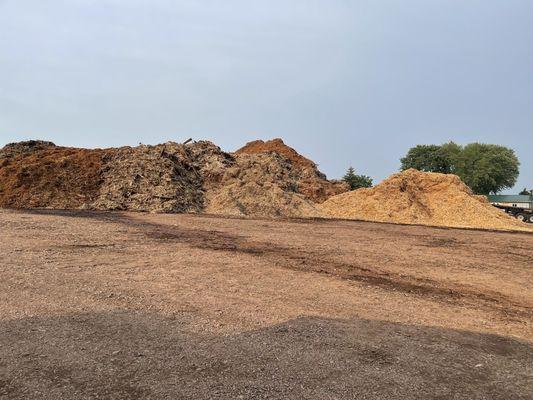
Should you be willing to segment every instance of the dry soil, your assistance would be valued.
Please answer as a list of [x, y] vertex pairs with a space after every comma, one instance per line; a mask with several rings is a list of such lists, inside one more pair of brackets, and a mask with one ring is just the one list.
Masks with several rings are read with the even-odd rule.
[[532, 286], [533, 234], [511, 233], [395, 225], [353, 221], [233, 219], [200, 215], [163, 215], [77, 211], [0, 211], [0, 399], [462, 399], [533, 399], [533, 291]]

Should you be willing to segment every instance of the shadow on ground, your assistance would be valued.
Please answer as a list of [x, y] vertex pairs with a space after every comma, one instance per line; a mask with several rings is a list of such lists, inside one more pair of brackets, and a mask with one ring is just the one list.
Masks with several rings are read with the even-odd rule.
[[137, 312], [116, 312], [112, 313], [93, 313], [45, 318], [28, 318], [0, 323], [0, 398], [13, 399], [34, 398], [47, 399], [294, 399], [530, 399], [533, 394], [533, 344], [493, 335], [361, 319], [337, 320], [312, 317], [303, 317], [263, 329], [229, 336], [204, 336], [191, 333], [185, 320]]

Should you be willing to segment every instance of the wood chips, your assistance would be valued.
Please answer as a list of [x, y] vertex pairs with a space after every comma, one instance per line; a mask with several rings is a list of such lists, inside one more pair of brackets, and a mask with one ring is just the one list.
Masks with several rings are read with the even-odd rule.
[[483, 196], [473, 195], [469, 188], [455, 175], [422, 172], [412, 169], [393, 175], [376, 186], [368, 189], [360, 189], [332, 197], [318, 207], [324, 215], [330, 217], [354, 219], [372, 221], [439, 226], [477, 228], [507, 230], [531, 230], [528, 226], [489, 204]]

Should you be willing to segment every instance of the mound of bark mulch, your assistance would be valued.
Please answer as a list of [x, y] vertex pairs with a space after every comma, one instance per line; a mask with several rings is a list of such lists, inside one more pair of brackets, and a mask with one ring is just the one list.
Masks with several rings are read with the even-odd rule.
[[164, 212], [198, 212], [202, 210], [203, 204], [202, 178], [198, 170], [199, 166], [191, 155], [186, 146], [170, 142], [154, 146], [142, 145], [135, 147], [124, 147], [116, 149], [108, 149], [104, 158], [104, 167], [101, 172], [102, 184], [97, 198], [90, 207], [101, 210], [122, 210]]
[[102, 159], [104, 152], [100, 150], [93, 150], [58, 147], [51, 142], [30, 141], [7, 145], [0, 152], [0, 206], [12, 208], [47, 208], [68, 209], [87, 208], [98, 196], [100, 186], [102, 181], [100, 171], [102, 167]]
[[327, 216], [363, 220], [411, 224], [418, 224], [438, 226], [514, 230], [529, 230], [528, 225], [517, 220], [491, 205], [484, 196], [473, 195], [470, 189], [456, 175], [422, 172], [411, 169], [391, 176], [373, 188], [360, 189], [332, 197], [319, 206], [320, 210]]
[[32, 141], [6, 145], [0, 152], [0, 207], [123, 210], [159, 212], [203, 212], [249, 216], [317, 216], [316, 203], [348, 189], [345, 184], [326, 180], [314, 164], [278, 141], [276, 149], [280, 151], [226, 153], [211, 142], [202, 141], [185, 144], [170, 142], [153, 146], [149, 145], [94, 150], [59, 147], [50, 142]]

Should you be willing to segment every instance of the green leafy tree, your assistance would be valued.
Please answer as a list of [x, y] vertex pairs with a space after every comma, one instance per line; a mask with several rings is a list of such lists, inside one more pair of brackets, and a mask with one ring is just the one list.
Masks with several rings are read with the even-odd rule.
[[449, 173], [456, 173], [456, 168], [460, 157], [462, 153], [463, 147], [459, 145], [452, 141], [441, 145], [441, 156], [447, 158], [449, 165]]
[[451, 173], [453, 166], [450, 155], [447, 150], [443, 146], [433, 145], [417, 145], [409, 150], [406, 156], [401, 159], [401, 169], [404, 170], [412, 168], [422, 171], [429, 172]]
[[483, 194], [497, 193], [506, 188], [512, 188], [515, 184], [519, 174], [519, 162], [513, 150], [506, 147], [492, 144], [472, 143], [465, 146], [456, 161], [456, 172], [467, 185], [471, 188], [474, 193]]
[[410, 149], [405, 157], [401, 159], [401, 170], [412, 168], [428, 172], [453, 173], [458, 175], [476, 194], [482, 194], [497, 193], [504, 189], [513, 187], [519, 174], [519, 162], [513, 150], [503, 146], [479, 143], [472, 143], [463, 147], [452, 142], [441, 145], [419, 145]]
[[526, 188], [525, 188], [518, 194], [523, 195], [531, 195], [533, 191], [531, 191]]
[[342, 180], [349, 184], [351, 190], [355, 190], [355, 189], [372, 187], [373, 181], [369, 176], [363, 175], [356, 175], [354, 168], [350, 166], [347, 171]]

